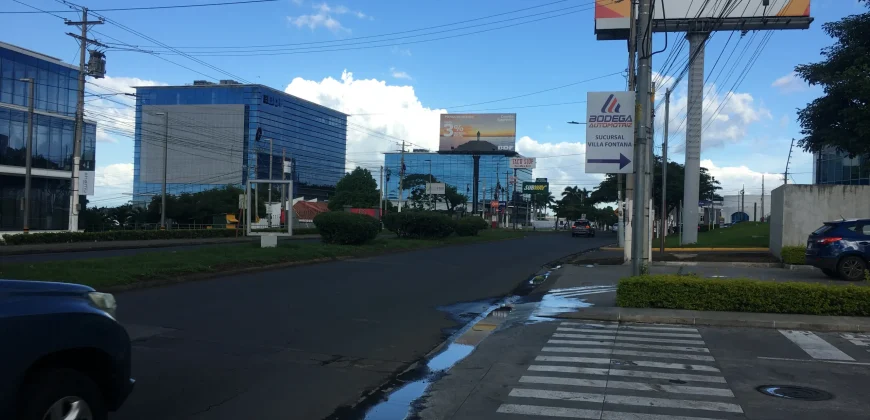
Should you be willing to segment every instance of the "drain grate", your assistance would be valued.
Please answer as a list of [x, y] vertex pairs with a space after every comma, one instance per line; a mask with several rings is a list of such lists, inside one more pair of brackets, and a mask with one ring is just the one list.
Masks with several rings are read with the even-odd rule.
[[821, 401], [833, 399], [833, 394], [817, 389], [806, 387], [794, 386], [764, 385], [755, 388], [760, 392], [766, 395], [775, 397], [798, 400], [809, 401]]

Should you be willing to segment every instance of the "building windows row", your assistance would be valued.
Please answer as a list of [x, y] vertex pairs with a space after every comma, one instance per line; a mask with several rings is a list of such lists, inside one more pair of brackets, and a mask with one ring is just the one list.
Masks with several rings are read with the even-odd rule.
[[866, 156], [858, 156], [850, 158], [841, 153], [835, 152], [825, 152], [816, 155], [816, 184], [823, 184], [850, 185], [870, 185], [870, 157]]
[[77, 100], [78, 72], [67, 67], [46, 62], [9, 50], [0, 50], [0, 102], [17, 105], [25, 107], [29, 105], [29, 83], [20, 79], [30, 78], [35, 80], [35, 96], [34, 107], [38, 110], [69, 116], [74, 116]]
[[[30, 228], [36, 230], [66, 230], [69, 222], [70, 179], [60, 179], [33, 177], [31, 183]], [[20, 230], [23, 225], [23, 215], [22, 204], [24, 196], [24, 176], [0, 175], [0, 231], [9, 231]]]
[[[37, 168], [69, 171], [71, 168], [75, 125], [73, 121], [62, 118], [36, 114], [34, 118], [32, 148], [32, 167]], [[0, 107], [0, 165], [25, 166], [27, 133], [28, 121], [26, 112]], [[86, 124], [82, 153], [83, 169], [88, 170], [93, 170], [95, 156], [96, 128], [94, 124]]]

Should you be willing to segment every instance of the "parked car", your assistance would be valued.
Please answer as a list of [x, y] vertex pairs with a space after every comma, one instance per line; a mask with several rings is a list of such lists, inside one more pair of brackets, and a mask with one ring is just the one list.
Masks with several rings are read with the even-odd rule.
[[581, 236], [595, 237], [595, 230], [589, 221], [585, 220], [578, 220], [574, 221], [571, 227], [571, 233], [572, 237]]
[[870, 265], [870, 219], [851, 219], [837, 221], [825, 222], [824, 225], [809, 235], [807, 242], [806, 259], [807, 264], [820, 268], [828, 276], [851, 281], [863, 280], [864, 272]]
[[118, 410], [132, 390], [135, 382], [131, 377], [131, 346], [128, 334], [115, 318], [115, 298], [110, 294], [97, 292], [90, 287], [74, 284], [28, 281], [0, 280], [0, 344], [0, 419], [41, 420], [49, 419], [90, 420], [107, 420], [109, 411]]

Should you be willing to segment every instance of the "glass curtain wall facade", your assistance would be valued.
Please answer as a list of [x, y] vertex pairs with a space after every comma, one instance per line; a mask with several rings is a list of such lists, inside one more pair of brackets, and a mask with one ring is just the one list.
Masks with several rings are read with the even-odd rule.
[[[24, 174], [28, 120], [29, 83], [20, 79], [31, 78], [35, 80], [32, 150], [32, 180], [31, 185], [30, 228], [34, 230], [64, 230], [68, 229], [70, 183], [75, 124], [78, 69], [57, 59], [18, 47], [0, 42], [0, 231], [17, 231], [23, 228]], [[95, 166], [96, 125], [86, 119], [82, 147], [81, 170], [93, 171]]]
[[[138, 87], [137, 92], [134, 155], [134, 202], [145, 204], [162, 190], [162, 181], [147, 177], [143, 170], [147, 163], [144, 156], [149, 142], [163, 144], [163, 124], [143, 124], [143, 113], [149, 113], [149, 107], [168, 111], [170, 129], [173, 133], [168, 139], [169, 156], [176, 152], [197, 156], [217, 154], [226, 166], [238, 172], [217, 177], [209, 171], [203, 171], [199, 178], [188, 176], [181, 182], [173, 182], [172, 172], [178, 172], [169, 158], [167, 194], [193, 193], [223, 187], [229, 183], [241, 187], [250, 179], [269, 179], [271, 162], [271, 178], [278, 180], [285, 179], [294, 181], [294, 197], [325, 199], [334, 192], [334, 187], [345, 171], [347, 115], [262, 85], [246, 85], [224, 80], [220, 84], [197, 82], [192, 86]], [[243, 105], [244, 127], [241, 134], [203, 126], [193, 120], [204, 121], [210, 116], [201, 115], [184, 117], [182, 113], [173, 112], [173, 106], [192, 106], [196, 105]], [[292, 164], [292, 172], [285, 175], [282, 168], [284, 159]], [[212, 137], [213, 142], [199, 140], [203, 134]], [[221, 183], [226, 178], [234, 181]], [[227, 149], [215, 151], [215, 147]]]
[[[444, 182], [457, 188], [458, 192], [466, 195], [469, 199], [467, 207], [471, 211], [471, 202], [473, 195], [473, 159], [471, 155], [460, 155], [429, 153], [405, 153], [404, 158], [406, 170], [404, 175], [419, 174], [429, 175], [431, 162], [431, 174], [439, 182]], [[505, 201], [510, 195], [512, 187], [508, 183], [509, 177], [513, 176], [513, 169], [509, 168], [509, 158], [504, 156], [490, 155], [482, 155], [480, 159], [479, 172], [479, 186], [478, 199], [481, 204], [486, 203], [488, 208], [489, 201], [493, 200], [497, 192], [499, 201]], [[385, 167], [390, 176], [386, 186], [387, 198], [395, 203], [398, 199], [398, 191], [401, 163], [401, 153], [386, 153], [385, 158]], [[521, 189], [522, 183], [533, 181], [532, 170], [528, 169], [518, 169], [517, 174], [517, 190]], [[406, 189], [403, 193], [403, 199], [407, 200], [410, 194]], [[497, 191], [500, 186], [501, 190]]]
[[814, 154], [815, 165], [814, 166], [814, 184], [856, 185], [870, 185], [870, 156], [857, 156], [854, 158], [850, 158], [845, 154], [832, 149]]

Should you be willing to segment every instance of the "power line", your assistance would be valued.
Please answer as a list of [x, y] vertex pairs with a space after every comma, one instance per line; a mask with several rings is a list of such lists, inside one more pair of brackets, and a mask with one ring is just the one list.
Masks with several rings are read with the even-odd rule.
[[[93, 9], [89, 9], [89, 11], [102, 12], [129, 11], [155, 10], [166, 9], [191, 8], [201, 7], [222, 6], [275, 2], [279, 0], [249, 0], [247, 1], [239, 1], [220, 3], [187, 4], [183, 5], [156, 6], [123, 8]], [[52, 14], [55, 13], [78, 13], [75, 11], [64, 10], [46, 11], [41, 10], [39, 11], [0, 11], [0, 14], [23, 14], [46, 13]], [[18, 3], [33, 7], [16, 0], [12, 0]]]

